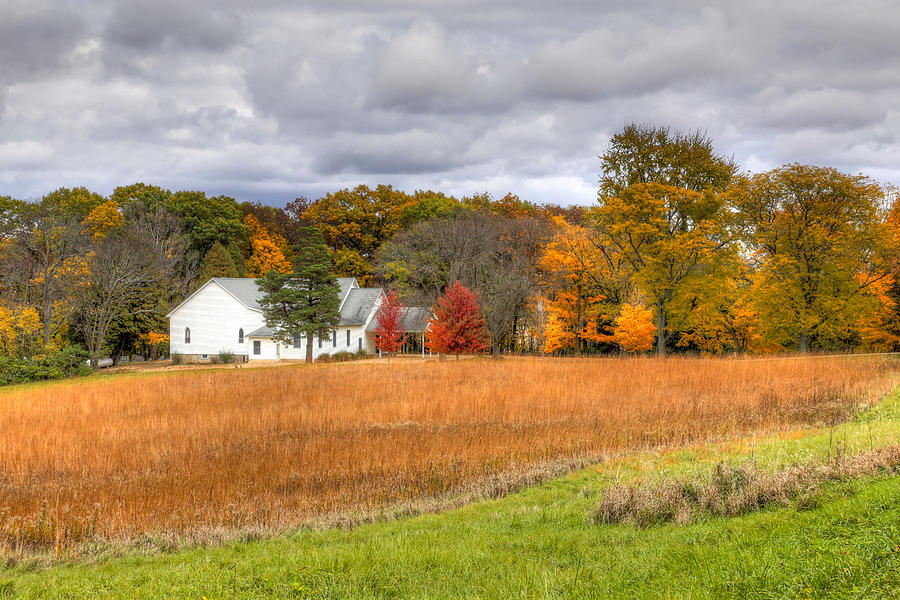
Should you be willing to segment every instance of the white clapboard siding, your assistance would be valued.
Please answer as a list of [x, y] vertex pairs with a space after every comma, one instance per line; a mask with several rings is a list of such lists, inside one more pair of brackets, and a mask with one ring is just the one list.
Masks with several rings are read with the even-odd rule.
[[[224, 350], [229, 351], [237, 355], [248, 355], [250, 351], [248, 334], [264, 325], [263, 313], [252, 310], [240, 302], [212, 279], [170, 314], [170, 343], [171, 353], [189, 355], [216, 354]], [[192, 341], [188, 344], [185, 343], [185, 328], [190, 328]], [[239, 331], [242, 327], [244, 331], [244, 342], [239, 344]]]

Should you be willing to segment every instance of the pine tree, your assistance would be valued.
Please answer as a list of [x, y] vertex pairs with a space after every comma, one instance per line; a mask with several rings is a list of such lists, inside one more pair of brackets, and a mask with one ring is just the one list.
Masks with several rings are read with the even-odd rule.
[[272, 270], [256, 281], [265, 294], [260, 301], [267, 326], [273, 329], [275, 339], [290, 345], [296, 336], [303, 335], [306, 339], [306, 362], [311, 364], [313, 353], [313, 337], [329, 336], [340, 320], [339, 305], [339, 285], [330, 270], [330, 257], [321, 235], [314, 227], [304, 227], [301, 242], [294, 247], [293, 272], [285, 273]]
[[205, 283], [214, 277], [239, 277], [238, 270], [232, 257], [228, 250], [217, 240], [203, 258], [201, 273], [199, 279], [201, 283]]
[[458, 280], [446, 290], [432, 309], [433, 316], [428, 325], [427, 338], [428, 346], [434, 351], [441, 353], [454, 354], [458, 357], [460, 353], [476, 353], [484, 351], [490, 347], [485, 318], [481, 313], [478, 293], [467, 289]]
[[385, 299], [381, 304], [376, 314], [377, 326], [375, 331], [376, 339], [376, 346], [381, 352], [394, 353], [400, 350], [406, 338], [406, 332], [402, 327], [401, 323], [404, 307], [400, 302], [396, 291], [391, 290], [387, 295]]

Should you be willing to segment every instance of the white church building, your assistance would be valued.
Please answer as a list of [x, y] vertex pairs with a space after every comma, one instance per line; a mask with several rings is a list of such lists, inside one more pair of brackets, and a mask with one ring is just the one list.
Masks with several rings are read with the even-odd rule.
[[[292, 343], [286, 345], [274, 339], [272, 330], [266, 326], [259, 300], [264, 295], [252, 278], [217, 278], [211, 279], [192, 294], [166, 316], [170, 319], [170, 354], [178, 354], [188, 361], [204, 361], [225, 351], [245, 360], [273, 360], [290, 359], [303, 360], [306, 356], [306, 337], [297, 336]], [[386, 295], [382, 288], [361, 288], [355, 278], [339, 278], [340, 292], [340, 322], [330, 336], [312, 339], [314, 358], [326, 354], [365, 351], [371, 354], [376, 352], [374, 333], [377, 325], [376, 312]], [[413, 345], [420, 348], [430, 313], [424, 308], [410, 307], [404, 309], [401, 325], [410, 335]]]

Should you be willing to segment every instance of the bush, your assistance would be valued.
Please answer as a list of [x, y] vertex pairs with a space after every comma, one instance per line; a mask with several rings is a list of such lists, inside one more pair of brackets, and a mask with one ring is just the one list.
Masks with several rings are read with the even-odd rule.
[[351, 361], [356, 359], [356, 355], [354, 353], [346, 351], [341, 351], [332, 355], [332, 360], [336, 362], [342, 362]]
[[57, 369], [66, 377], [90, 374], [92, 370], [88, 363], [89, 355], [87, 351], [79, 346], [69, 344], [58, 352], [50, 356], [47, 360], [48, 365], [52, 368]]
[[73, 345], [68, 345], [59, 351], [47, 357], [35, 359], [18, 359], [0, 355], [0, 385], [14, 384], [76, 376], [88, 374], [93, 371], [87, 362], [88, 354], [84, 349]]
[[364, 359], [369, 357], [370, 356], [368, 352], [364, 349], [361, 349], [357, 351], [355, 355], [357, 359]]
[[232, 362], [234, 358], [234, 353], [229, 350], [220, 350], [216, 358], [223, 364], [228, 364]]
[[182, 364], [182, 358], [181, 354], [177, 353], [172, 353], [170, 357], [171, 364], [174, 365], [178, 365]]
[[334, 361], [333, 357], [331, 355], [327, 354], [323, 354], [318, 357], [315, 360], [316, 363], [329, 363]]

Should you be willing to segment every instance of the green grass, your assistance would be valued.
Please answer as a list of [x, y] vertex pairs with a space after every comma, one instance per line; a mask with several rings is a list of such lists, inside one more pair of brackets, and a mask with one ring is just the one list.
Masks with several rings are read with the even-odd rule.
[[900, 394], [896, 394], [852, 422], [795, 436], [746, 439], [664, 453], [646, 453], [617, 462], [593, 467], [498, 500], [482, 502], [446, 513], [367, 525], [348, 531], [303, 531], [281, 538], [148, 556], [136, 555], [109, 559], [99, 564], [73, 563], [31, 570], [24, 564], [0, 571], [0, 597], [85, 598], [577, 598], [900, 598], [900, 478], [877, 478], [827, 486], [816, 508], [800, 511], [794, 508], [771, 510], [741, 517], [708, 519], [688, 526], [665, 525], [642, 529], [626, 525], [604, 526], [592, 524], [590, 514], [605, 486], [611, 479], [682, 474], [723, 458], [753, 458], [766, 469], [827, 456], [829, 451], [853, 452], [900, 442]]

